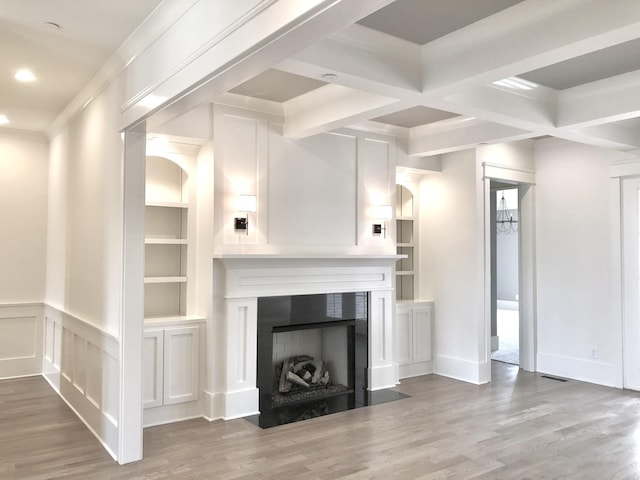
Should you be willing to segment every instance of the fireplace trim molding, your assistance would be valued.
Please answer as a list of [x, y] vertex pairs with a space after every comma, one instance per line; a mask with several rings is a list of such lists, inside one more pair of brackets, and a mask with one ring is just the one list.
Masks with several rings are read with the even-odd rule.
[[358, 256], [354, 255], [332, 256], [227, 255], [220, 255], [213, 258], [214, 289], [213, 294], [213, 328], [208, 330], [209, 343], [207, 365], [207, 417], [229, 419], [259, 414], [259, 392], [256, 385], [257, 337], [257, 301], [258, 297], [365, 291], [369, 293], [369, 329], [368, 388], [372, 391], [393, 387], [398, 384], [398, 368], [393, 359], [393, 289], [394, 263], [403, 256], [394, 255]]

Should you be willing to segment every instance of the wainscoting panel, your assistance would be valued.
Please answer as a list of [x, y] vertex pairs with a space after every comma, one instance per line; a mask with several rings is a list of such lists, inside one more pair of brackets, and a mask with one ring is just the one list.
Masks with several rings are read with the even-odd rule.
[[119, 348], [117, 339], [90, 324], [50, 306], [44, 306], [44, 358], [41, 363], [44, 377], [94, 434], [115, 459], [118, 443], [119, 391], [119, 370], [118, 366]]
[[40, 374], [42, 369], [43, 335], [43, 304], [13, 304], [11, 305], [0, 305], [0, 378], [8, 378]]

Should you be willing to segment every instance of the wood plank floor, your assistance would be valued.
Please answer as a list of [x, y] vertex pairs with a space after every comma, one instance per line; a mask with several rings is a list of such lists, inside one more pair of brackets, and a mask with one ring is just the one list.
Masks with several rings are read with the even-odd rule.
[[403, 381], [398, 390], [412, 396], [406, 399], [265, 430], [243, 420], [207, 422], [201, 419], [145, 429], [145, 460], [124, 466], [117, 465], [41, 377], [0, 381], [0, 479], [111, 479], [115, 480], [208, 479], [242, 480], [279, 479], [331, 480], [390, 479], [591, 479], [595, 480], [640, 479], [640, 394], [573, 381], [561, 382], [518, 370], [515, 366], [494, 362], [492, 384], [476, 386], [433, 375]]

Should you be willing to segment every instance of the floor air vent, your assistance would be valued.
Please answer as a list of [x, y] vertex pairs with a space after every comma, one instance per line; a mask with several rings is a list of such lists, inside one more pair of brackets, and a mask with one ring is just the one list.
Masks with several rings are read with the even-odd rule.
[[567, 380], [565, 379], [560, 378], [546, 375], [543, 375], [540, 377], [553, 380], [561, 382], [567, 382]]

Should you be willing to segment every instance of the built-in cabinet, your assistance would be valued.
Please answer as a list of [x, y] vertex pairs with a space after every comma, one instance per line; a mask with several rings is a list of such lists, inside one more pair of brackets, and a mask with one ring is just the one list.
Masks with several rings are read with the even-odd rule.
[[432, 302], [397, 302], [394, 335], [394, 345], [395, 359], [398, 366], [399, 378], [404, 378], [432, 373], [432, 334], [434, 307]]
[[189, 191], [189, 175], [186, 169], [191, 159], [184, 155], [174, 155], [178, 161], [160, 156], [148, 156], [146, 166], [145, 253], [145, 273], [143, 369], [143, 402], [145, 426], [166, 423], [200, 415], [199, 401], [201, 385], [201, 366], [204, 349], [202, 344], [204, 337], [204, 318], [193, 314], [189, 294], [195, 290], [190, 283], [194, 277], [194, 249], [189, 233], [193, 228], [194, 215], [190, 219], [193, 193]]
[[[396, 185], [396, 242], [397, 254], [403, 256], [396, 264], [396, 311], [394, 333], [394, 355], [398, 370], [398, 378], [404, 378], [432, 373], [432, 334], [434, 310], [433, 302], [418, 299], [419, 292], [417, 279], [419, 266], [418, 255], [418, 199], [409, 185]], [[417, 190], [414, 184], [413, 191]]]
[[158, 407], [180, 403], [197, 401], [199, 397], [200, 325], [178, 326], [147, 326], [144, 333], [143, 364], [144, 377], [143, 382], [143, 404], [144, 408]]

